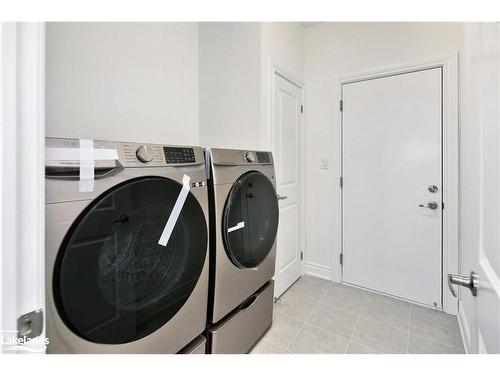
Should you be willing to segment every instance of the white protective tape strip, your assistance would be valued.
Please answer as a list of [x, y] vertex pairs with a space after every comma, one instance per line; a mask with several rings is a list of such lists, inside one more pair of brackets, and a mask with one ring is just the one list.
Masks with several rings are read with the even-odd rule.
[[[45, 152], [45, 159], [49, 161], [72, 160], [80, 160], [80, 148], [64, 148], [46, 147]], [[116, 149], [93, 149], [93, 156], [94, 160], [118, 160], [118, 153]]]
[[158, 242], [159, 245], [163, 246], [167, 246], [167, 244], [180, 214], [190, 189], [190, 177], [184, 174], [182, 181], [182, 188], [178, 196], [171, 213], [166, 224]]
[[236, 223], [238, 224], [232, 227], [228, 228], [227, 232], [229, 233], [230, 232], [234, 232], [232, 231], [238, 230], [245, 227], [245, 224], [243, 220], [242, 222]]
[[80, 165], [79, 178], [79, 192], [92, 192], [94, 187], [94, 144], [92, 140], [80, 139], [79, 142]]

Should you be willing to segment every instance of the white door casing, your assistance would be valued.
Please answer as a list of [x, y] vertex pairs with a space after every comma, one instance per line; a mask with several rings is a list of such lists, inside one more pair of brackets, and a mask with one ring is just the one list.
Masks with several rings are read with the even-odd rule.
[[274, 106], [273, 110], [274, 118], [274, 153], [277, 187], [277, 193], [281, 197], [279, 201], [280, 217], [277, 238], [277, 253], [275, 277], [276, 282], [275, 289], [275, 297], [278, 297], [300, 277], [302, 272], [302, 222], [301, 218], [303, 214], [302, 195], [301, 189], [302, 185], [301, 177], [302, 173], [302, 142], [301, 138], [302, 130], [301, 112], [302, 104], [302, 89], [279, 74], [274, 74]]
[[17, 338], [17, 321], [19, 317], [31, 312], [45, 309], [45, 299], [44, 218], [44, 141], [45, 40], [44, 23], [0, 23], [0, 35], [1, 39], [0, 52], [0, 91], [2, 124], [0, 130], [0, 213], [2, 217], [0, 221], [0, 334], [2, 338], [1, 352], [10, 353], [45, 352], [45, 331], [43, 325], [41, 335], [18, 345], [12, 344], [11, 340]]
[[[431, 306], [442, 307], [441, 292], [442, 273], [441, 269], [442, 183], [442, 139], [442, 68], [434, 68], [351, 83], [343, 85], [343, 172], [343, 281], [370, 289]], [[418, 206], [434, 202], [438, 206], [434, 209]], [[432, 193], [427, 189], [431, 185], [437, 186], [438, 190]]]

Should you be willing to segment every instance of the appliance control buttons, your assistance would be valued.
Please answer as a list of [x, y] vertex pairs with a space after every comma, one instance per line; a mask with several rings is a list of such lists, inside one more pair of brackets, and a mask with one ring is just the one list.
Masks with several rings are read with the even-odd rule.
[[248, 162], [254, 162], [255, 160], [255, 156], [253, 152], [247, 152], [245, 155], [245, 160]]
[[152, 161], [154, 156], [153, 151], [150, 147], [146, 146], [141, 146], [137, 149], [136, 154], [138, 160], [144, 163], [148, 163], [148, 162]]
[[193, 148], [171, 147], [163, 147], [165, 157], [167, 164], [191, 163], [196, 163], [195, 153]]
[[270, 156], [268, 152], [257, 152], [257, 161], [264, 164], [271, 163], [271, 161]]

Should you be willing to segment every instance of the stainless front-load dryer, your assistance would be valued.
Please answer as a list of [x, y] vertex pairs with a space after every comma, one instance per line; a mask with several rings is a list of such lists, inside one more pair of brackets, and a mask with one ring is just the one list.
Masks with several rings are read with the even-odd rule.
[[82, 177], [79, 155], [89, 155], [89, 149], [81, 152], [79, 140], [46, 138], [46, 289], [48, 353], [176, 353], [204, 331], [206, 322], [208, 283], [208, 208], [203, 149], [196, 147], [182, 147], [148, 144], [94, 141], [90, 153], [94, 155], [93, 192], [79, 192], [79, 184]]
[[[275, 241], [278, 225], [278, 204], [275, 186], [275, 176], [272, 153], [243, 150], [217, 149], [213, 148], [206, 151], [209, 168], [209, 191], [211, 199], [211, 272], [211, 291], [209, 313], [210, 323], [217, 323], [223, 318], [249, 298], [255, 298], [255, 293], [274, 276], [276, 248]], [[272, 312], [272, 298], [270, 308]]]

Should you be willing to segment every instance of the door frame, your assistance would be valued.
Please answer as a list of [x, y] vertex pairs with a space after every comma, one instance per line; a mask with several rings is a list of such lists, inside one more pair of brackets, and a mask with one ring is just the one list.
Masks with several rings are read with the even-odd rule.
[[0, 131], [0, 215], [10, 220], [0, 220], [0, 301], [0, 336], [7, 340], [17, 337], [17, 319], [23, 314], [43, 310], [43, 326], [41, 334], [30, 341], [17, 345], [6, 345], [1, 349], [8, 353], [45, 352], [45, 220], [45, 31], [45, 23], [0, 22], [0, 116], [2, 120]]
[[306, 150], [306, 131], [305, 127], [306, 121], [306, 105], [305, 101], [306, 95], [305, 82], [290, 74], [275, 62], [269, 59], [268, 64], [268, 88], [269, 97], [267, 101], [269, 107], [267, 121], [262, 122], [268, 125], [263, 128], [263, 139], [269, 139], [268, 147], [274, 154], [276, 150], [275, 147], [275, 136], [276, 130], [274, 105], [275, 107], [275, 76], [281, 77], [299, 88], [301, 92], [301, 100], [303, 107], [303, 111], [300, 122], [300, 145], [301, 153], [300, 178], [301, 182], [300, 201], [300, 225], [301, 241], [300, 246], [303, 253], [303, 258], [301, 261], [301, 275], [304, 275], [307, 256], [306, 245], [306, 222], [305, 218], [306, 202], [306, 186], [305, 182], [306, 174], [306, 164], [305, 160]]
[[459, 178], [459, 135], [458, 112], [458, 52], [456, 54], [409, 63], [395, 65], [334, 77], [334, 103], [333, 111], [339, 111], [338, 121], [333, 123], [331, 159], [335, 161], [336, 170], [331, 169], [331, 179], [333, 187], [333, 195], [331, 211], [334, 225], [333, 232], [338, 234], [338, 240], [334, 247], [333, 276], [337, 282], [342, 282], [342, 268], [339, 263], [343, 245], [342, 238], [343, 225], [342, 210], [342, 191], [339, 183], [342, 171], [343, 156], [342, 145], [342, 117], [339, 106], [342, 95], [342, 88], [344, 84], [407, 73], [436, 68], [442, 68], [442, 163], [443, 201], [446, 207], [443, 211], [442, 234], [442, 277], [441, 284], [443, 311], [456, 315], [459, 301], [451, 295], [446, 287], [448, 273], [457, 273], [459, 268], [459, 194], [458, 190]]

